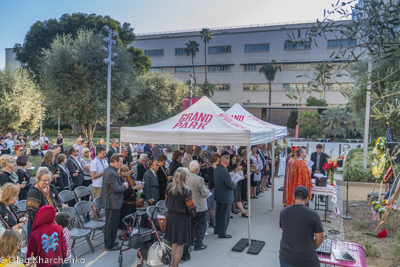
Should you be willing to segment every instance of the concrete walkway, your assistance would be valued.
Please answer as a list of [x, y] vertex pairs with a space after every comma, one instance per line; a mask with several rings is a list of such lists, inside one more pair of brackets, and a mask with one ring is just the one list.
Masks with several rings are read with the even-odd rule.
[[[267, 242], [259, 255], [255, 255], [247, 254], [247, 249], [241, 253], [233, 252], [231, 249], [240, 239], [248, 237], [248, 219], [240, 217], [240, 214], [236, 215], [231, 220], [227, 232], [234, 237], [230, 239], [218, 239], [213, 233], [213, 228], [206, 229], [209, 235], [205, 236], [204, 243], [208, 248], [202, 251], [191, 251], [191, 260], [182, 264], [182, 266], [198, 267], [211, 266], [228, 266], [232, 267], [253, 266], [266, 266], [275, 267], [279, 266], [279, 247], [281, 236], [281, 231], [279, 227], [279, 220], [280, 212], [283, 208], [282, 201], [282, 192], [277, 190], [283, 185], [283, 177], [275, 178], [275, 208], [271, 212], [271, 191], [264, 192], [259, 199], [252, 201], [252, 216], [251, 229], [252, 239], [261, 240]], [[90, 252], [81, 258], [85, 259], [85, 263], [73, 264], [73, 266], [98, 266], [111, 267], [118, 266], [118, 257], [119, 251], [108, 252], [104, 251], [103, 235], [99, 234], [93, 242], [96, 247], [95, 254]], [[328, 233], [328, 230], [337, 229], [342, 233], [337, 237], [343, 240], [343, 225], [341, 217], [333, 219], [329, 218], [332, 223], [323, 222], [325, 233], [330, 238], [334, 237]], [[123, 267], [136, 267], [138, 263], [135, 250], [129, 250], [123, 253]], [[80, 255], [90, 250], [86, 242], [82, 243], [75, 245], [75, 254]], [[338, 203], [343, 215], [342, 187], [339, 185], [339, 192]], [[314, 209], [314, 202], [310, 202], [310, 207]], [[323, 215], [323, 211], [319, 211], [321, 219]], [[332, 202], [330, 202], [330, 210], [332, 207]]]

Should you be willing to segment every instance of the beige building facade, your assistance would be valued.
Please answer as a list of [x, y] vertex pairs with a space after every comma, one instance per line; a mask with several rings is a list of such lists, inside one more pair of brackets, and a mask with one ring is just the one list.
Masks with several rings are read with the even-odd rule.
[[[287, 41], [288, 35], [293, 33], [297, 36], [298, 29], [303, 32], [312, 27], [312, 23], [302, 23], [300, 24], [286, 24], [266, 26], [257, 26], [211, 29], [214, 35], [207, 46], [207, 80], [215, 86], [215, 93], [212, 100], [222, 108], [228, 108], [238, 102], [251, 112], [261, 118], [266, 119], [269, 96], [267, 80], [258, 70], [264, 64], [275, 60], [282, 70], [278, 72], [272, 86], [272, 123], [285, 124], [291, 109], [295, 109], [299, 106], [304, 106], [308, 94], [300, 100], [292, 100], [286, 96], [292, 90], [307, 88], [308, 78], [296, 76], [303, 75], [313, 76], [314, 67], [324, 60], [328, 60], [331, 54], [342, 46], [348, 45], [347, 40], [339, 40], [333, 36], [327, 40], [323, 38], [317, 39], [317, 46], [312, 42], [307, 42], [295, 46]], [[204, 65], [205, 57], [204, 44], [200, 38], [199, 30], [188, 31], [139, 34], [132, 45], [143, 50], [151, 59], [153, 72], [167, 73], [181, 80], [186, 81], [190, 79], [189, 75], [193, 72], [191, 58], [184, 52], [185, 44], [194, 39], [200, 44], [199, 51], [194, 59], [194, 70], [197, 83], [203, 83], [205, 79], [205, 69]], [[344, 76], [339, 79], [337, 84], [332, 84], [325, 94], [313, 93], [316, 98], [325, 98], [330, 106], [345, 105], [347, 101], [340, 92], [340, 88], [355, 86], [348, 76]]]

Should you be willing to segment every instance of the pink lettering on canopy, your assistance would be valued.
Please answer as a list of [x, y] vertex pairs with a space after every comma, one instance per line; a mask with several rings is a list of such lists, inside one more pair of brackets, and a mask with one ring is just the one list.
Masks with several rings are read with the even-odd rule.
[[224, 113], [222, 113], [218, 115], [222, 120], [226, 122], [232, 126], [236, 127], [235, 128], [242, 129], [246, 129], [248, 128], [236, 122], [235, 121], [235, 120], [230, 117], [226, 114]]
[[196, 125], [197, 127], [198, 122], [193, 122], [189, 125], [188, 129], [189, 128], [195, 129]]
[[232, 115], [230, 116], [237, 120], [242, 121], [244, 120], [244, 116], [242, 115]]
[[252, 115], [248, 115], [249, 118], [259, 123], [260, 124], [264, 125], [265, 126], [271, 126], [271, 125], [263, 121]]
[[212, 120], [213, 116], [213, 115], [205, 113], [197, 112], [193, 113], [183, 114], [179, 120], [179, 121], [172, 129], [178, 128], [179, 129], [191, 128], [194, 129], [205, 129], [204, 127]]
[[184, 122], [187, 116], [187, 114], [183, 114], [180, 119], [179, 122]]
[[179, 122], [171, 129], [175, 129], [177, 127], [182, 125], [183, 124]]

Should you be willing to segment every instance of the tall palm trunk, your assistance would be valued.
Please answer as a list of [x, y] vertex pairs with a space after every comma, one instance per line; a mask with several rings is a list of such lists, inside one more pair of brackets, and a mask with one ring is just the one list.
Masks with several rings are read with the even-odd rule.
[[268, 88], [269, 94], [269, 104], [268, 119], [269, 124], [271, 121], [271, 100], [272, 88], [270, 80], [268, 83], [269, 90]]
[[206, 40], [204, 40], [205, 46], [205, 82], [207, 82], [207, 65], [206, 61], [207, 49]]
[[191, 56], [192, 56], [192, 67], [194, 79], [195, 85], [197, 85], [197, 82], [195, 74], [194, 61], [194, 57], [193, 52]]

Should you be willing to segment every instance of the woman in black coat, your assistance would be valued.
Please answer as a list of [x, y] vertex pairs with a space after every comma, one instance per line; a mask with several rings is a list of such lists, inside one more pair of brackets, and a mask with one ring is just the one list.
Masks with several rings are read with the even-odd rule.
[[16, 173], [18, 177], [18, 184], [20, 185], [24, 185], [20, 190], [18, 197], [19, 200], [26, 200], [28, 192], [31, 186], [30, 178], [31, 180], [31, 178], [29, 173], [27, 169], [26, 169], [28, 161], [28, 158], [25, 156], [19, 156], [16, 161], [18, 168], [17, 173]]
[[149, 158], [147, 154], [141, 154], [139, 160], [137, 167], [137, 176], [136, 180], [139, 181], [143, 181], [144, 175], [145, 173], [148, 169], [147, 163], [149, 160]]
[[170, 175], [174, 175], [176, 170], [180, 167], [183, 167], [182, 162], [181, 164], [182, 154], [179, 150], [177, 150], [173, 153], [172, 160], [172, 161], [169, 166], [169, 171]]

